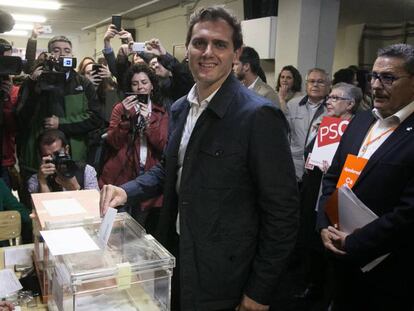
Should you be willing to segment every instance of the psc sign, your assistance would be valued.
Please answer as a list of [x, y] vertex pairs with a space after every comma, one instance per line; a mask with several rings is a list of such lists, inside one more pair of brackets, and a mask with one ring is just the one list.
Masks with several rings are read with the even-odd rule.
[[318, 131], [318, 145], [319, 147], [327, 145], [334, 143], [339, 142], [349, 122], [348, 120], [343, 120], [339, 118], [324, 117]]

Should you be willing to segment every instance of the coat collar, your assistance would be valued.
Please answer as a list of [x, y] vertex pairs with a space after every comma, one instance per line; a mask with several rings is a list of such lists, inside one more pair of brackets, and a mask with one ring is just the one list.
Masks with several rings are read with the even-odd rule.
[[[397, 150], [401, 144], [407, 143], [407, 139], [414, 139], [414, 113], [413, 113], [405, 119], [385, 141], [372, 155], [368, 161], [356, 183], [355, 186], [361, 182], [366, 175], [373, 169], [380, 159], [384, 157], [388, 153]], [[371, 113], [371, 117], [367, 120], [371, 121], [365, 123], [360, 129], [358, 138], [353, 140], [355, 141], [352, 148], [353, 154], [358, 154], [359, 149], [364, 139], [367, 132], [372, 124], [376, 120]]]
[[242, 86], [240, 82], [235, 78], [232, 72], [231, 72], [209, 104], [207, 108], [216, 114], [219, 118], [223, 118], [229, 107], [235, 95], [239, 93], [239, 90]]

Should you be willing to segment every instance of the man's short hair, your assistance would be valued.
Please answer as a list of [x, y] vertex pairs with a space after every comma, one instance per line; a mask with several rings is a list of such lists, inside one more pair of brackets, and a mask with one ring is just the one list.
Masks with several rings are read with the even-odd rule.
[[355, 105], [353, 107], [351, 112], [354, 114], [356, 113], [358, 109], [363, 97], [362, 90], [358, 87], [355, 86], [355, 85], [343, 82], [338, 82], [340, 83], [335, 84], [332, 86], [332, 90], [335, 89], [339, 89], [344, 92], [345, 96], [349, 98], [354, 101]]
[[48, 52], [50, 53], [52, 52], [51, 47], [53, 43], [58, 42], [65, 42], [69, 44], [72, 49], [72, 44], [70, 40], [65, 36], [59, 35], [61, 36], [56, 36], [50, 39], [48, 43]]
[[321, 68], [316, 67], [314, 68], [309, 69], [306, 76], [306, 80], [308, 79], [309, 75], [313, 72], [318, 72], [324, 75], [327, 83], [329, 85], [331, 82], [330, 76], [328, 72]]
[[257, 52], [254, 48], [246, 46], [242, 47], [242, 52], [239, 58], [239, 61], [243, 64], [250, 64], [250, 68], [252, 72], [253, 73], [257, 75], [260, 69], [260, 60], [259, 56]]
[[61, 131], [57, 129], [47, 129], [40, 133], [38, 137], [37, 144], [39, 152], [40, 154], [42, 146], [48, 146], [52, 144], [57, 140], [61, 140], [62, 144], [62, 147], [66, 147], [68, 145], [68, 141], [64, 133]]
[[394, 44], [378, 50], [377, 57], [391, 57], [400, 58], [404, 60], [404, 68], [408, 73], [413, 74], [414, 74], [414, 48], [412, 45], [406, 44]]
[[232, 40], [233, 42], [234, 50], [239, 49], [243, 44], [243, 37], [240, 24], [236, 17], [227, 10], [221, 6], [210, 6], [212, 7], [202, 8], [192, 14], [190, 18], [189, 26], [186, 39], [186, 46], [187, 48], [191, 40], [193, 28], [196, 23], [208, 21], [216, 21], [222, 19], [228, 23], [233, 30]]

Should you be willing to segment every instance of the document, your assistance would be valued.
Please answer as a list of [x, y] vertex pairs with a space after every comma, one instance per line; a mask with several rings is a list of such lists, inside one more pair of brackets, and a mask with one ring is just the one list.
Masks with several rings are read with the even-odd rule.
[[[375, 220], [379, 217], [371, 210], [360, 200], [358, 198], [350, 188], [346, 184], [338, 189], [338, 211], [340, 230], [346, 233], [351, 233], [357, 229], [362, 227]], [[364, 272], [369, 271], [383, 261], [389, 254], [386, 254], [374, 260], [360, 269]]]
[[2, 269], [4, 270], [0, 270], [0, 299], [5, 297], [18, 291], [18, 290], [22, 289], [22, 286], [18, 280], [14, 272], [10, 269]]
[[22, 245], [14, 247], [6, 248], [4, 249], [5, 267], [11, 267], [15, 265], [15, 264], [26, 265], [32, 265], [32, 254], [34, 249], [34, 245], [32, 244], [24, 244], [26, 245]]
[[46, 200], [42, 201], [43, 204], [49, 215], [53, 217], [69, 215], [86, 213], [86, 211], [76, 199], [72, 198], [68, 199], [62, 199]]
[[117, 213], [117, 210], [113, 208], [109, 208], [104, 217], [101, 224], [99, 232], [99, 237], [102, 241], [104, 246], [106, 246], [110, 236], [115, 218]]
[[66, 254], [77, 253], [90, 251], [99, 250], [98, 246], [85, 230], [84, 228], [80, 227], [74, 227], [76, 228], [59, 229], [55, 230], [41, 231], [40, 232], [46, 243], [52, 255], [56, 256]]

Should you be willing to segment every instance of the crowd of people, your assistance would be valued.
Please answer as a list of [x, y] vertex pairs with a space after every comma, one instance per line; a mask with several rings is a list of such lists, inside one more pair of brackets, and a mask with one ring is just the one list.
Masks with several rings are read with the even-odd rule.
[[[145, 42], [145, 51], [134, 51], [134, 40], [128, 31], [109, 25], [104, 37], [102, 58], [84, 57], [76, 67], [71, 41], [66, 36], [56, 36], [48, 42], [48, 51], [35, 57], [36, 39], [43, 28], [36, 26], [27, 46], [27, 62], [23, 78], [2, 77], [2, 158], [0, 186], [0, 210], [18, 210], [22, 216], [22, 241], [31, 242], [30, 193], [92, 189], [101, 190], [101, 214], [112, 206], [128, 212], [177, 257], [178, 264], [173, 277], [172, 310], [283, 310], [283, 297], [305, 300], [307, 310], [413, 310], [410, 281], [413, 273], [410, 263], [414, 253], [410, 237], [413, 232], [413, 168], [414, 150], [411, 137], [414, 115], [414, 47], [402, 43], [380, 50], [372, 72], [351, 66], [339, 70], [332, 76], [323, 68], [310, 68], [304, 77], [293, 65], [282, 66], [274, 89], [267, 83], [258, 54], [253, 47], [244, 46], [239, 22], [221, 6], [200, 9], [192, 15], [186, 39], [187, 54], [182, 63], [166, 51], [158, 38]], [[353, 188], [356, 194], [378, 217], [376, 221], [350, 233], [341, 232], [327, 217], [323, 207], [334, 192], [348, 154], [365, 159], [367, 164]], [[328, 116], [350, 121], [331, 165], [310, 168], [305, 164], [315, 144], [322, 119]], [[359, 267], [389, 252], [389, 257], [372, 270], [363, 274]], [[123, 42], [116, 56], [110, 44], [116, 37]], [[5, 55], [11, 55], [12, 46], [5, 39], [0, 39]], [[18, 190], [20, 203], [11, 194], [11, 189]], [[281, 282], [294, 275], [299, 275], [293, 282]]]

